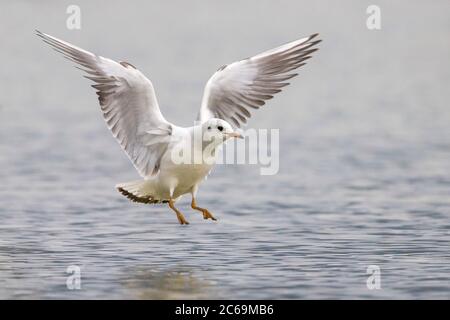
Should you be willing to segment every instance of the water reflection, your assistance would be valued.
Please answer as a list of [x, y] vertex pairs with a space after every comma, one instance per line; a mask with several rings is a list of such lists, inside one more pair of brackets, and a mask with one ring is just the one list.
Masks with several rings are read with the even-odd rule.
[[206, 280], [189, 268], [183, 267], [178, 267], [166, 270], [160, 270], [149, 267], [142, 266], [138, 267], [125, 269], [126, 274], [123, 284], [132, 298], [139, 299], [212, 299], [217, 298], [217, 291], [212, 281]]

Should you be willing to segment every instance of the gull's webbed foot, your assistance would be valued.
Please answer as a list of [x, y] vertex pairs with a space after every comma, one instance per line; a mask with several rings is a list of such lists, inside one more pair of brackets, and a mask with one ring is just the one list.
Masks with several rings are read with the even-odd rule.
[[181, 225], [188, 225], [189, 223], [185, 218], [183, 214], [180, 212], [175, 213], [177, 214], [177, 218], [178, 220]]
[[188, 225], [189, 223], [185, 218], [183, 214], [174, 206], [174, 203], [172, 199], [170, 199], [168, 203], [170, 208], [176, 213], [177, 217], [178, 220], [181, 225]]
[[203, 209], [199, 211], [202, 211], [203, 215], [203, 218], [206, 219], [210, 219], [216, 221], [218, 220], [208, 211], [210, 210], [205, 209]]
[[201, 211], [204, 219], [210, 219], [216, 221], [218, 221], [217, 220], [208, 210], [204, 208], [198, 207], [196, 203], [195, 198], [193, 198], [191, 203], [191, 207], [195, 210]]

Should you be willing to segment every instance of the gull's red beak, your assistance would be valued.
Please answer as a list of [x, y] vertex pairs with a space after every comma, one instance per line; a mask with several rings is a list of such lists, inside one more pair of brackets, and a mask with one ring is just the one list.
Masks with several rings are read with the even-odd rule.
[[244, 137], [238, 132], [232, 132], [230, 133], [226, 133], [225, 135], [229, 136], [227, 137], [238, 138], [243, 139]]

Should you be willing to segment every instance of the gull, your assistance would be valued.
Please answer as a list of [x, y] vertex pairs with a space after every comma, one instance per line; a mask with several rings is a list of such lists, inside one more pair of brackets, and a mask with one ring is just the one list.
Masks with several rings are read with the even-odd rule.
[[[322, 40], [317, 40], [317, 34], [294, 41], [245, 59], [220, 67], [206, 83], [196, 125], [189, 127], [181, 127], [167, 121], [161, 113], [152, 83], [145, 75], [129, 62], [112, 60], [92, 53], [62, 40], [36, 30], [37, 36], [66, 58], [76, 63], [78, 68], [86, 73], [85, 77], [93, 81], [103, 116], [108, 127], [143, 179], [117, 184], [117, 190], [132, 201], [146, 204], [165, 203], [174, 211], [180, 224], [185, 225], [189, 223], [184, 216], [175, 206], [175, 202], [184, 194], [192, 194], [191, 208], [201, 212], [204, 219], [216, 220], [209, 210], [198, 206], [196, 200], [197, 191], [201, 182], [205, 180], [215, 163], [215, 150], [229, 138], [243, 138], [238, 130], [251, 116], [250, 110], [257, 110], [289, 84], [287, 80], [297, 76], [296, 69], [302, 67], [317, 49], [316, 45]], [[188, 154], [192, 151], [202, 154], [199, 161], [180, 161], [176, 155]], [[195, 136], [201, 136], [202, 143], [193, 142]]]

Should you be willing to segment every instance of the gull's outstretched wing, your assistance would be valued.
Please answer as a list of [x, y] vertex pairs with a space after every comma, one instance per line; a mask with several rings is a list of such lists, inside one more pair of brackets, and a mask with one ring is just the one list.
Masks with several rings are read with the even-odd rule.
[[56, 50], [61, 53], [68, 59], [78, 64], [80, 69], [88, 73], [85, 77], [95, 82], [92, 86], [96, 89], [102, 112], [108, 127], [136, 168], [140, 175], [144, 177], [156, 174], [159, 169], [159, 164], [162, 157], [167, 148], [172, 130], [172, 125], [166, 121], [160, 111], [152, 83], [142, 73], [129, 63], [123, 62], [118, 62], [91, 53], [66, 42], [46, 34], [36, 31], [37, 35]]
[[313, 47], [322, 40], [313, 40], [317, 34], [310, 36], [281, 46], [246, 59], [229, 64], [218, 69], [209, 80], [205, 87], [199, 117], [201, 122], [213, 117], [222, 119], [239, 128], [251, 115], [248, 108], [257, 109], [263, 105], [284, 87], [289, 84], [287, 80], [297, 75], [294, 70], [304, 65], [306, 60], [311, 58], [310, 54], [319, 49]]

